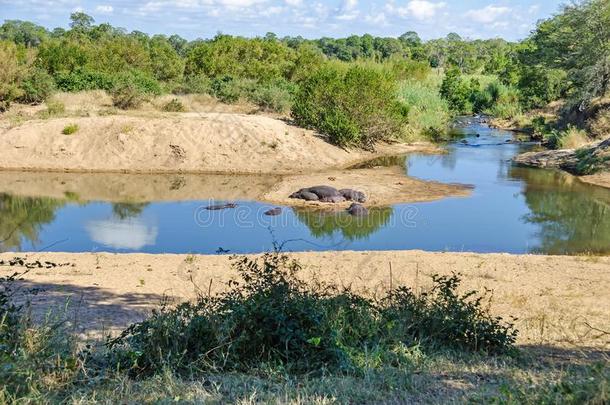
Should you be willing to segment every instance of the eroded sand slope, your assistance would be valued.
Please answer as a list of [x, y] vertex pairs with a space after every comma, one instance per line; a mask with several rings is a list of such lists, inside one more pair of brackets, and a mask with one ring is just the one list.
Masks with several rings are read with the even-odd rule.
[[[433, 149], [428, 145], [398, 145], [381, 147], [377, 153], [342, 149], [328, 143], [313, 132], [267, 116], [230, 113], [182, 113], [159, 115], [152, 117], [119, 115], [88, 117], [77, 117], [27, 121], [21, 125], [0, 131], [0, 169], [28, 170], [153, 172], [262, 173], [294, 173], [318, 171], [344, 166], [382, 154], [399, 153]], [[63, 135], [62, 131], [68, 124], [78, 124], [79, 130], [71, 135]]]

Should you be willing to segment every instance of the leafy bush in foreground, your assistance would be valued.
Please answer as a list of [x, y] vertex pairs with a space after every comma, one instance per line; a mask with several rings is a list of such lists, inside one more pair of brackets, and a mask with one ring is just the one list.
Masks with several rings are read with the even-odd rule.
[[330, 141], [341, 146], [358, 146], [371, 147], [378, 141], [395, 139], [402, 136], [407, 119], [408, 108], [399, 101], [397, 83], [391, 74], [379, 70], [357, 65], [347, 68], [334, 64], [327, 64], [302, 81], [296, 95], [292, 111], [292, 115], [298, 125], [316, 130], [329, 137]]
[[511, 349], [516, 333], [511, 325], [505, 325], [501, 319], [491, 317], [482, 306], [482, 297], [476, 297], [474, 292], [461, 295], [456, 292], [460, 280], [458, 276], [434, 277], [434, 286], [429, 292], [419, 295], [406, 288], [392, 289], [384, 299], [367, 298], [356, 294], [348, 288], [342, 289], [318, 283], [306, 283], [297, 277], [301, 266], [280, 253], [271, 253], [258, 260], [245, 257], [234, 259], [234, 266], [240, 273], [242, 281], [231, 281], [229, 291], [213, 297], [201, 296], [196, 303], [185, 303], [174, 309], [163, 309], [144, 322], [132, 326], [108, 345], [119, 355], [122, 365], [137, 374], [154, 373], [166, 367], [180, 372], [207, 371], [250, 371], [258, 369], [264, 364], [295, 373], [318, 372], [325, 369], [357, 372], [368, 352], [378, 352], [382, 358], [401, 352], [400, 348], [418, 345], [433, 348], [504, 353]]

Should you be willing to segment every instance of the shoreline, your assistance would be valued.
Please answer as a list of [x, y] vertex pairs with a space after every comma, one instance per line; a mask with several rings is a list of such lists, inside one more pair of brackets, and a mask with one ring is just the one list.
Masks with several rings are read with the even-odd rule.
[[[305, 279], [352, 286], [356, 290], [371, 294], [383, 294], [391, 286], [405, 285], [420, 291], [429, 286], [432, 274], [448, 275], [454, 272], [462, 273], [462, 290], [492, 291], [491, 313], [506, 318], [517, 317], [516, 326], [520, 331], [519, 344], [550, 344], [556, 346], [585, 345], [606, 348], [610, 347], [610, 340], [602, 336], [595, 338], [587, 332], [590, 325], [603, 330], [610, 329], [610, 256], [561, 256], [430, 252], [411, 250], [407, 251], [341, 251], [288, 253], [305, 267], [301, 275]], [[43, 290], [32, 301], [34, 312], [40, 316], [53, 309], [65, 310], [81, 337], [86, 338], [117, 332], [131, 323], [139, 321], [169, 297], [174, 303], [194, 298], [198, 293], [214, 293], [224, 290], [226, 281], [237, 276], [230, 266], [230, 256], [209, 255], [122, 253], [9, 253], [0, 253], [0, 260], [7, 261], [19, 256], [29, 262], [37, 260], [60, 264], [56, 267], [34, 268], [24, 276], [23, 287]], [[24, 269], [20, 266], [8, 266], [0, 267], [0, 275], [5, 276]]]

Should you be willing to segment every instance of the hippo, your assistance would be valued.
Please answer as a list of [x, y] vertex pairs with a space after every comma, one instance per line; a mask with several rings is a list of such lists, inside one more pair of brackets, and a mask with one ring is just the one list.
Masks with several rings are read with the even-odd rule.
[[309, 189], [302, 189], [290, 195], [289, 198], [300, 199], [302, 199], [308, 201], [318, 201], [319, 197], [315, 194], [309, 191], [306, 191]]
[[333, 188], [334, 187], [327, 186], [321, 185], [323, 186], [319, 186], [309, 187], [309, 188], [305, 190], [315, 194], [321, 199], [325, 197], [329, 197], [338, 196], [340, 195], [337, 189]]
[[205, 209], [210, 210], [220, 210], [236, 208], [237, 206], [237, 204], [233, 203], [226, 203], [228, 204], [211, 205], [205, 208]]
[[331, 203], [340, 203], [346, 201], [346, 200], [343, 196], [339, 195], [335, 195], [333, 196], [329, 196], [320, 198], [320, 202]]
[[348, 209], [347, 210], [348, 213], [353, 216], [364, 216], [368, 215], [368, 209], [362, 205], [358, 203], [352, 203]]
[[366, 202], [366, 197], [364, 193], [356, 190], [350, 189], [342, 189], [338, 191], [346, 200], [351, 201], [362, 203]]
[[268, 210], [264, 212], [264, 215], [269, 216], [276, 216], [281, 214], [282, 212], [282, 208], [280, 207], [275, 207], [275, 208]]
[[325, 198], [341, 197], [341, 194], [335, 188], [328, 186], [316, 186], [312, 187], [306, 188], [301, 189], [294, 193], [288, 197], [293, 198], [303, 199], [309, 201], [314, 201], [321, 200]]

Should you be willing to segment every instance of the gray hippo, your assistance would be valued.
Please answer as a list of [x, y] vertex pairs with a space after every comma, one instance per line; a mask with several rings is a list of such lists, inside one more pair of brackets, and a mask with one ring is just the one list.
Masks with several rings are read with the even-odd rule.
[[358, 203], [352, 203], [348, 209], [347, 210], [348, 213], [353, 216], [364, 216], [368, 215], [368, 209], [362, 205]]
[[264, 212], [264, 215], [269, 216], [276, 216], [281, 214], [282, 212], [282, 208], [280, 207], [275, 207], [275, 208], [268, 210]]
[[319, 201], [321, 202], [328, 203], [338, 203], [345, 202], [346, 200], [343, 196], [339, 195], [335, 195], [335, 196], [322, 197]]
[[205, 208], [205, 209], [210, 210], [220, 210], [236, 208], [237, 206], [237, 204], [233, 203], [226, 203], [228, 204], [212, 205], [211, 205]]
[[338, 190], [332, 187], [328, 186], [315, 186], [313, 187], [305, 188], [301, 189], [294, 193], [288, 197], [293, 198], [303, 199], [309, 201], [323, 200], [323, 198], [342, 197]]
[[362, 203], [366, 202], [366, 197], [364, 193], [353, 189], [343, 189], [339, 190], [339, 192], [346, 200], [351, 201]]

